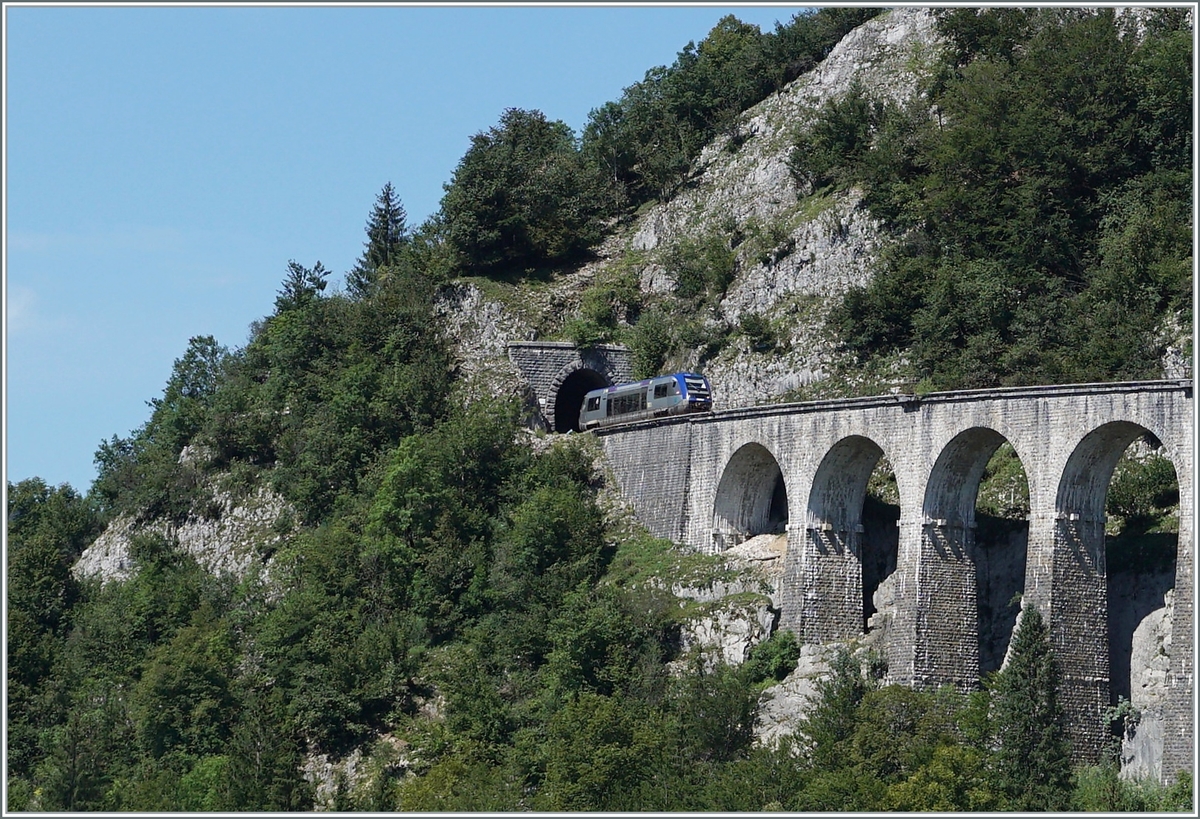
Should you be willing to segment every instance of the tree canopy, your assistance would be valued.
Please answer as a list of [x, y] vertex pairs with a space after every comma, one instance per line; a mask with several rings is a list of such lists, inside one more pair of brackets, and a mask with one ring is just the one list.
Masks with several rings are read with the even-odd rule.
[[507, 108], [498, 125], [471, 137], [471, 145], [456, 169], [441, 204], [447, 239], [464, 271], [494, 273], [523, 270], [569, 259], [592, 245], [600, 236], [599, 210], [590, 173], [581, 158], [570, 128], [560, 121], [548, 121], [541, 112]]
[[[942, 12], [939, 26], [954, 45], [954, 61], [935, 79], [929, 100], [908, 111], [875, 100], [861, 87], [823, 108], [812, 128], [803, 134], [792, 168], [808, 184], [863, 187], [867, 206], [904, 237], [869, 284], [851, 290], [831, 318], [831, 328], [856, 361], [904, 353], [930, 388], [982, 387], [1004, 384], [1147, 378], [1157, 371], [1165, 342], [1161, 321], [1169, 313], [1191, 326], [1191, 130], [1181, 119], [1191, 110], [1191, 34], [1178, 14], [1155, 16], [1159, 35], [1139, 37], [1127, 32], [1113, 10], [1003, 9], [983, 15], [971, 10]], [[932, 104], [936, 118], [917, 109]]]

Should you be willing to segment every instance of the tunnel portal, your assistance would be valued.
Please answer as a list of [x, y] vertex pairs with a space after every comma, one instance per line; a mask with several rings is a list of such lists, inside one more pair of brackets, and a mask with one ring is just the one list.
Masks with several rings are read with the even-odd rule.
[[554, 431], [560, 433], [572, 431], [580, 431], [579, 418], [586, 393], [594, 389], [609, 386], [610, 382], [600, 373], [585, 367], [576, 370], [566, 377], [558, 389], [554, 399]]

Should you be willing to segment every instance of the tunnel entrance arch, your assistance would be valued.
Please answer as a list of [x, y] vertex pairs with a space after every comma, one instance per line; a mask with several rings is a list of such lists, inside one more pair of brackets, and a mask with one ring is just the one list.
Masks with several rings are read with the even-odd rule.
[[760, 534], [781, 534], [786, 532], [789, 514], [786, 485], [778, 462], [768, 449], [758, 443], [747, 443], [737, 450], [726, 465], [718, 486], [714, 503], [712, 536], [714, 551], [722, 551]]
[[594, 389], [610, 386], [611, 382], [602, 374], [584, 365], [568, 373], [554, 391], [553, 416], [553, 430], [558, 433], [575, 432], [580, 431], [579, 418], [586, 393]]

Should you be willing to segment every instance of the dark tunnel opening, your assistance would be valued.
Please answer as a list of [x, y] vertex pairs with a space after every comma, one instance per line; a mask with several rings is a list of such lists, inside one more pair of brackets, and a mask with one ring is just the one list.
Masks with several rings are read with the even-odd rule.
[[562, 383], [554, 398], [554, 432], [561, 433], [580, 430], [579, 417], [586, 393], [594, 389], [609, 386], [609, 381], [602, 375], [594, 370], [582, 368], [571, 373]]

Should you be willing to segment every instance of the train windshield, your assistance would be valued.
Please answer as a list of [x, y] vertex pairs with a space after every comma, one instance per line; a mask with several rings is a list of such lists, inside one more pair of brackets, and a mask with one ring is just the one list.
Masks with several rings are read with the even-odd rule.
[[711, 391], [707, 379], [702, 376], [687, 374], [682, 377], [686, 391], [688, 395], [693, 398], [707, 398], [711, 396]]

